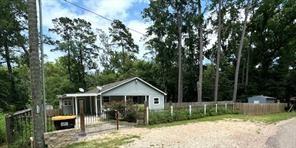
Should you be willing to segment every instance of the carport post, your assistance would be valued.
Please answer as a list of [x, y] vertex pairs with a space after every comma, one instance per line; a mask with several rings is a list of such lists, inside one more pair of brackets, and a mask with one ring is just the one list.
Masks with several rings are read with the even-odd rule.
[[71, 98], [72, 104], [72, 113], [73, 115], [75, 111], [74, 106], [74, 98], [73, 97]]
[[78, 103], [76, 95], [75, 97], [75, 111], [76, 117], [78, 114]]
[[95, 98], [95, 108], [96, 118], [98, 115], [98, 107], [97, 102], [98, 104], [97, 97], [96, 95]]

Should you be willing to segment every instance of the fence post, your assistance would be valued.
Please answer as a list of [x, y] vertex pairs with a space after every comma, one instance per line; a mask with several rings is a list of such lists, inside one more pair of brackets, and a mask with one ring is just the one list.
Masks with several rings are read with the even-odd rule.
[[218, 107], [216, 103], [215, 105], [215, 111], [217, 114], [218, 111]]
[[115, 114], [116, 122], [116, 129], [119, 130], [119, 111], [117, 110], [115, 110]]
[[145, 124], [148, 125], [149, 123], [149, 107], [147, 105], [145, 108]]
[[170, 111], [172, 118], [173, 116], [173, 106], [170, 106]]
[[85, 129], [85, 121], [84, 108], [84, 104], [83, 100], [79, 100], [80, 112], [80, 128], [81, 130], [79, 134], [81, 136], [86, 136]]
[[9, 146], [12, 142], [12, 137], [11, 133], [13, 130], [11, 128], [11, 117], [10, 119], [11, 115], [6, 115], [5, 120], [6, 124], [5, 122], [6, 126], [6, 139]]
[[207, 111], [206, 112], [207, 108], [206, 110], [207, 106], [208, 105], [204, 104], [204, 115], [206, 115], [206, 113]]
[[190, 118], [191, 116], [192, 112], [191, 114], [192, 108], [191, 110], [191, 105], [189, 105], [189, 114]]
[[225, 103], [225, 109], [227, 112], [227, 103]]

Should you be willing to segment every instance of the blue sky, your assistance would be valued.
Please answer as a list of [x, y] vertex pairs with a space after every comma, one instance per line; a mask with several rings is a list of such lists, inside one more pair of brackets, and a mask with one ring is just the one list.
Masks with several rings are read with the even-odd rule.
[[[148, 25], [142, 18], [141, 13], [144, 8], [148, 6], [150, 0], [82, 0], [67, 0], [71, 2], [79, 5], [95, 12], [102, 15], [112, 19], [118, 19], [124, 22], [125, 25], [138, 31], [145, 33]], [[109, 26], [111, 22], [105, 20], [89, 12], [83, 10], [68, 3], [63, 0], [42, 0], [43, 22], [43, 31], [45, 35], [55, 38], [58, 38], [58, 36], [52, 33], [48, 32], [48, 29], [54, 27], [51, 20], [55, 18], [61, 17], [78, 18], [82, 18], [92, 23], [93, 29], [102, 29], [107, 31]], [[136, 55], [140, 58], [147, 52], [144, 47], [144, 42], [146, 41], [141, 40], [143, 36], [141, 34], [131, 31], [133, 37], [135, 41], [135, 43], [139, 45], [140, 49], [139, 55]], [[44, 45], [45, 53], [47, 56], [46, 61], [53, 61], [60, 56], [64, 54], [60, 52], [53, 52], [49, 51], [54, 47], [48, 45]]]

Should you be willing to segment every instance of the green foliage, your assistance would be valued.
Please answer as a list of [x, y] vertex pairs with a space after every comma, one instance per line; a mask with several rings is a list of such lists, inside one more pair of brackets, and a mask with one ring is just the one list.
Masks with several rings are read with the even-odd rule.
[[81, 88], [86, 88], [86, 83], [85, 78], [86, 72], [86, 68], [89, 70], [98, 68], [95, 60], [98, 56], [97, 45], [95, 44], [97, 37], [92, 30], [91, 24], [83, 19], [77, 18], [72, 19], [65, 17], [61, 17], [52, 20], [55, 28], [50, 28], [49, 31], [53, 32], [60, 36], [63, 39], [57, 40], [53, 40], [49, 38], [46, 42], [51, 45], [57, 45], [52, 51], [61, 51], [66, 53], [68, 55], [64, 56], [66, 58], [65, 62], [64, 62], [67, 68], [67, 72], [70, 80], [74, 84], [76, 88], [83, 87]]
[[5, 126], [6, 128], [5, 121], [5, 114], [1, 112], [0, 113], [0, 145], [6, 141], [6, 131]]
[[191, 115], [190, 116], [188, 108], [178, 108], [174, 109], [173, 116], [171, 116], [171, 114], [170, 110], [158, 111], [150, 112], [149, 115], [149, 124], [151, 125], [156, 124], [167, 123], [177, 121], [189, 120], [193, 119], [197, 119], [209, 116], [213, 116], [227, 114], [235, 114], [237, 113], [233, 111], [229, 109], [230, 110], [225, 110], [225, 108], [223, 107], [218, 107], [217, 112], [217, 114], [214, 106], [208, 106], [206, 116], [204, 113], [203, 107], [192, 107]]

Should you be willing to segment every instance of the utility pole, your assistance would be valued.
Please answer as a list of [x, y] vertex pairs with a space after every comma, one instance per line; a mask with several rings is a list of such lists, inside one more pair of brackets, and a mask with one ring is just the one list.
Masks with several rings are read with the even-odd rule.
[[40, 62], [38, 46], [38, 37], [37, 16], [37, 11], [36, 0], [28, 0], [28, 14], [29, 34], [29, 38], [30, 60], [30, 67], [31, 83], [32, 103], [32, 107], [33, 129], [33, 147], [36, 148], [43, 148], [45, 147], [44, 140], [44, 114], [43, 110], [44, 108], [42, 99], [41, 80]]
[[45, 84], [45, 80], [44, 63], [44, 54], [43, 41], [43, 37], [42, 24], [43, 26], [42, 19], [42, 4], [41, 0], [38, 0], [39, 6], [39, 29], [40, 43], [41, 59], [41, 71], [42, 75], [41, 79], [42, 83], [42, 91], [44, 110], [44, 126], [46, 131], [47, 129], [47, 122], [46, 105], [46, 97]]

